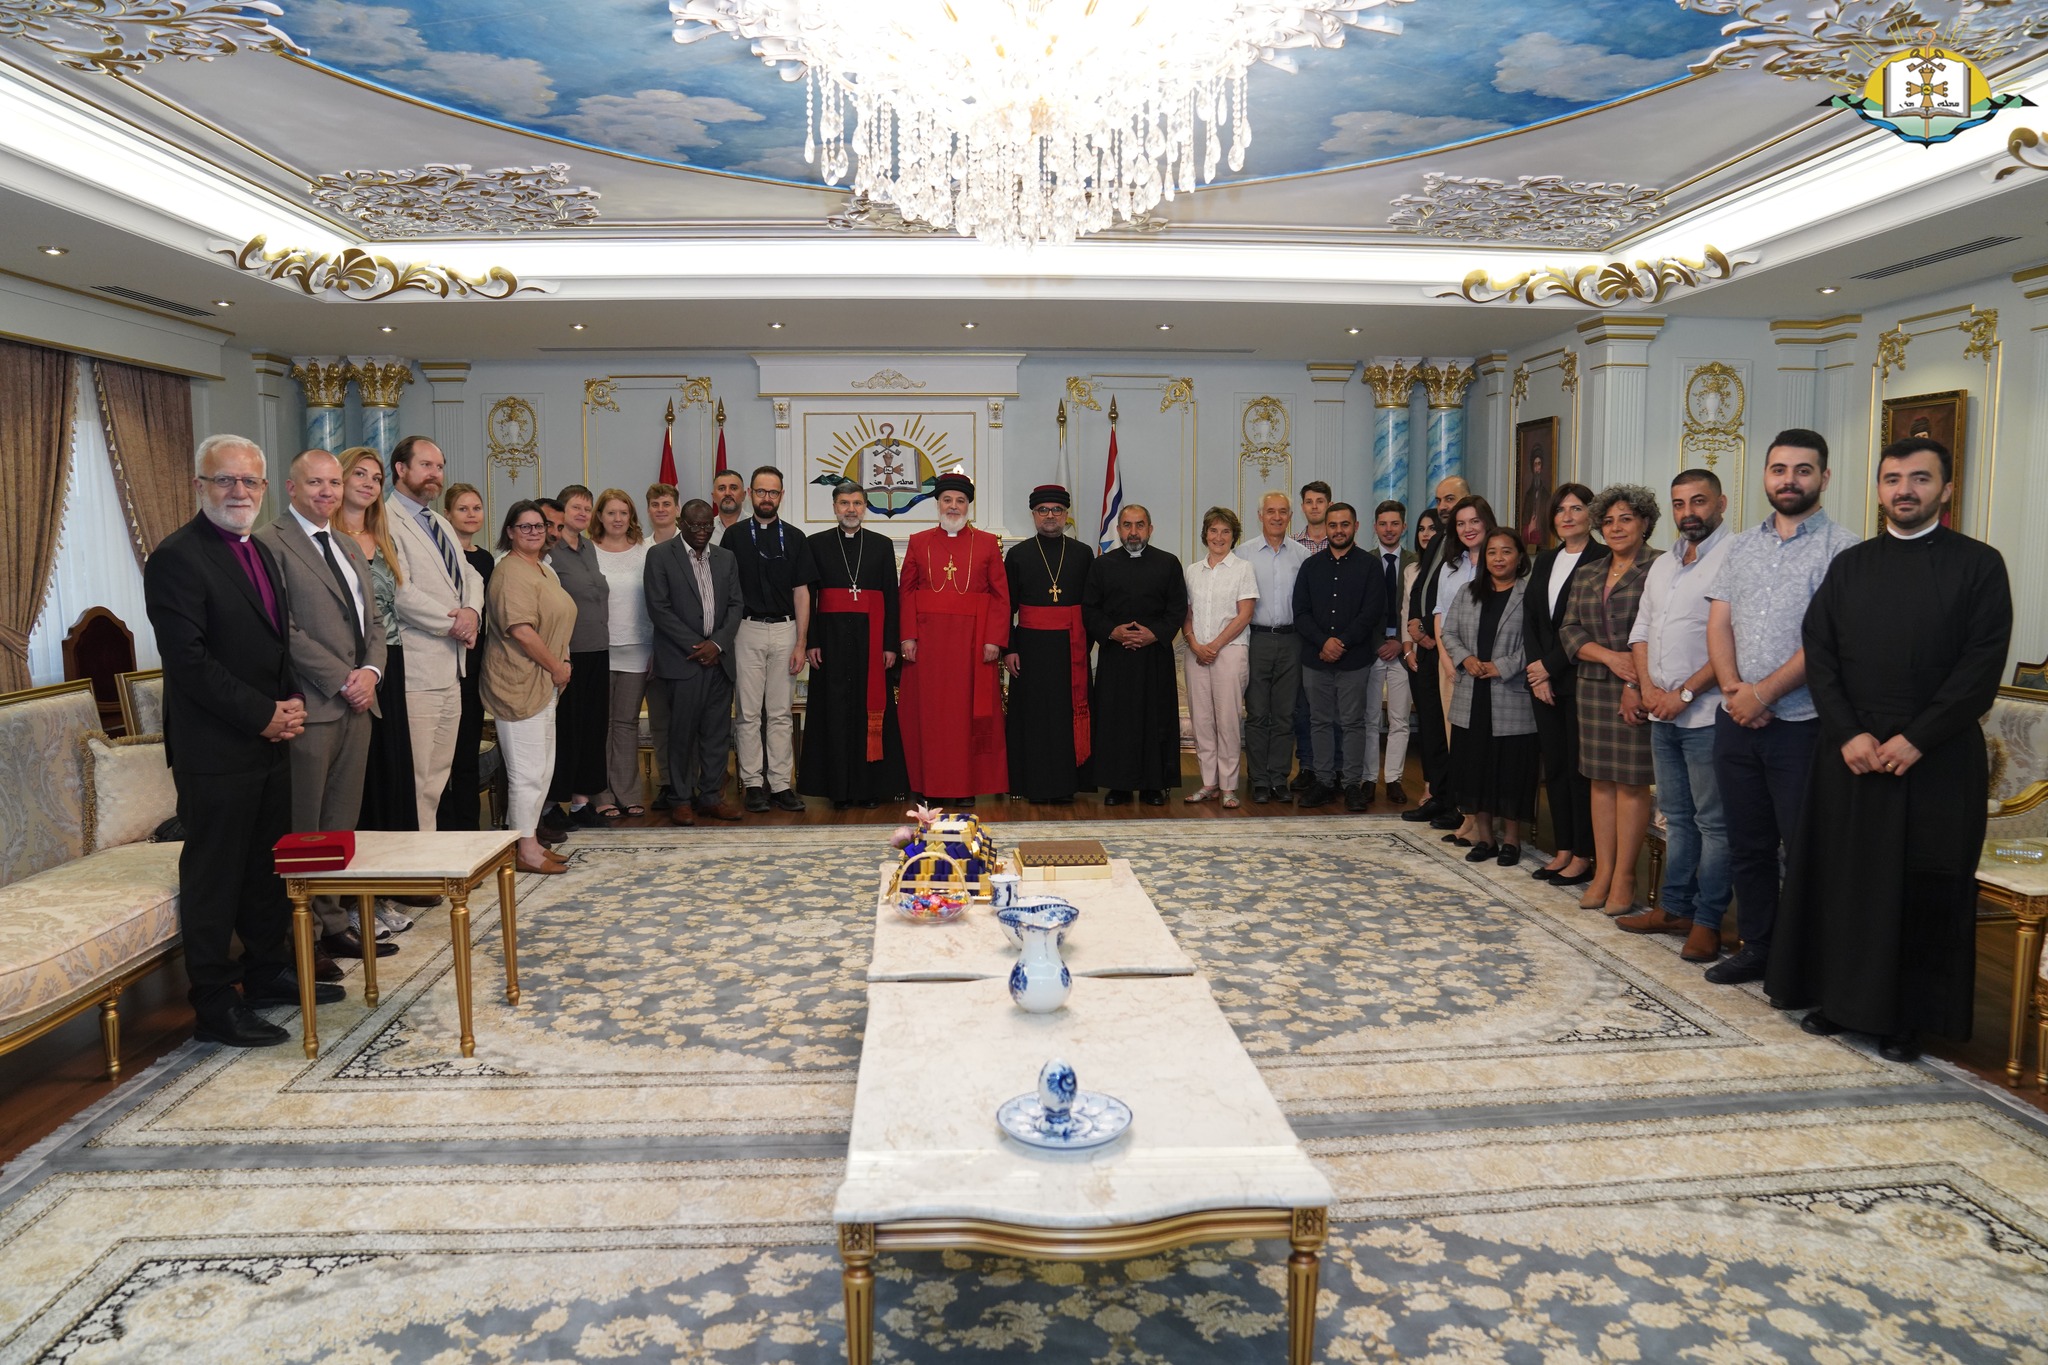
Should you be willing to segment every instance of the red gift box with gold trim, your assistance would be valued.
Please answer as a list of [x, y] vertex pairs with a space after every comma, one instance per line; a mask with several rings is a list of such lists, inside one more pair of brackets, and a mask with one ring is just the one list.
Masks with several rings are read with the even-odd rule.
[[351, 831], [323, 831], [288, 834], [276, 842], [273, 848], [275, 870], [280, 877], [346, 869], [355, 854], [355, 833]]

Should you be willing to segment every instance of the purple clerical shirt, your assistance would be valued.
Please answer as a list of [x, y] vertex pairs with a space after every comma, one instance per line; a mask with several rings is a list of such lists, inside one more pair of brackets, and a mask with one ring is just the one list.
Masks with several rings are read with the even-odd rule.
[[283, 625], [279, 613], [276, 595], [262, 564], [259, 552], [249, 537], [229, 531], [209, 518], [207, 523], [228, 543], [244, 571], [258, 592], [266, 615], [275, 629], [282, 633]]

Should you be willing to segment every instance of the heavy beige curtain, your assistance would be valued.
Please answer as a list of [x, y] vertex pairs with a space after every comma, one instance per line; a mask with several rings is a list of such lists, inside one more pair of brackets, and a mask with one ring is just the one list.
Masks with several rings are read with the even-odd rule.
[[142, 564], [160, 541], [190, 517], [192, 506], [191, 482], [194, 441], [189, 378], [115, 362], [95, 360], [92, 369], [113, 471], [138, 564]]
[[70, 354], [36, 346], [0, 340], [0, 510], [8, 531], [0, 540], [0, 692], [29, 687], [28, 640], [41, 607], [57, 554], [69, 476], [76, 386], [76, 361]]

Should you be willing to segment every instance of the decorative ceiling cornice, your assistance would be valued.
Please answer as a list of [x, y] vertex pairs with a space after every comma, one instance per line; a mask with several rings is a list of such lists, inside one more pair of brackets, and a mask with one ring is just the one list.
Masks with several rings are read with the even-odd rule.
[[1437, 293], [1438, 298], [1461, 297], [1476, 304], [1514, 300], [1529, 304], [1559, 293], [1589, 307], [1605, 309], [1629, 303], [1656, 305], [1675, 290], [1728, 279], [1741, 267], [1756, 263], [1752, 260], [1736, 260], [1710, 245], [1704, 249], [1704, 260], [1694, 261], [1676, 257], [1630, 263], [1618, 261], [1575, 267], [1555, 266], [1539, 268], [1499, 282], [1482, 269], [1465, 276], [1458, 290]]
[[45, 47], [66, 67], [90, 74], [128, 77], [161, 60], [208, 60], [244, 49], [305, 56], [306, 51], [268, 21], [283, 14], [270, 0], [248, 0], [244, 3], [208, 3], [204, 0], [0, 0], [0, 38], [19, 38]]
[[1721, 33], [1728, 40], [1689, 68], [1696, 74], [1755, 66], [1788, 79], [1815, 79], [1859, 89], [1878, 60], [1913, 43], [1931, 40], [1984, 66], [2048, 37], [2048, 13], [2039, 4], [2009, 0], [1967, 0], [1946, 14], [1928, 15], [1911, 0], [1889, 0], [1880, 6], [1869, 0], [1829, 0], [1795, 20], [1781, 0], [1676, 0], [1682, 8], [1707, 15], [1731, 16]]
[[2036, 160], [2029, 156], [2028, 152], [2036, 152], [2048, 143], [2048, 139], [2041, 131], [2025, 128], [2014, 129], [2008, 139], [2007, 152], [2014, 164], [2001, 167], [1992, 176], [1993, 181], [2002, 180], [2024, 168], [2039, 171], [2048, 171], [2048, 160]]
[[909, 235], [930, 235], [944, 230], [921, 220], [906, 219], [894, 205], [872, 199], [865, 193], [851, 193], [837, 212], [827, 216], [825, 223], [828, 228], [843, 231], [863, 229]]
[[1495, 179], [1427, 173], [1422, 192], [1394, 198], [1388, 226], [1427, 237], [1467, 241], [1522, 241], [1577, 248], [1595, 248], [1615, 239], [1629, 226], [1655, 216], [1664, 208], [1664, 191], [1631, 184], [1570, 181], [1559, 175], [1521, 176], [1513, 187]]
[[475, 172], [465, 163], [428, 163], [417, 169], [353, 169], [319, 176], [312, 186], [312, 198], [324, 207], [363, 226], [369, 234], [387, 238], [458, 232], [513, 233], [593, 223], [598, 218], [597, 193], [586, 186], [569, 185], [567, 163], [528, 167], [504, 167]]
[[214, 243], [211, 250], [230, 258], [236, 268], [274, 282], [292, 284], [308, 296], [329, 295], [355, 301], [371, 301], [417, 290], [440, 298], [461, 297], [501, 300], [523, 292], [553, 292], [553, 282], [522, 281], [505, 268], [494, 266], [482, 276], [470, 276], [444, 266], [396, 261], [351, 246], [337, 253], [316, 254], [299, 247], [265, 252], [266, 238], [260, 234], [239, 248], [230, 243]]

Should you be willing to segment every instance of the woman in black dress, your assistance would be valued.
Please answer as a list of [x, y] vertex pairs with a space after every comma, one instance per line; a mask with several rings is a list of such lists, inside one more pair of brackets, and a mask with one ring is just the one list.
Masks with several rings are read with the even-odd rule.
[[1532, 695], [1543, 773], [1556, 851], [1550, 861], [1531, 874], [1538, 880], [1576, 887], [1591, 882], [1595, 851], [1591, 812], [1591, 783], [1580, 772], [1575, 670], [1558, 639], [1568, 599], [1569, 581], [1577, 567], [1605, 559], [1609, 550], [1591, 535], [1592, 490], [1581, 483], [1565, 483], [1551, 495], [1547, 523], [1560, 542], [1535, 557], [1524, 594], [1527, 675]]
[[[1475, 825], [1474, 845], [1466, 855], [1468, 861], [1494, 860], [1501, 866], [1514, 867], [1520, 862], [1522, 832], [1533, 823], [1540, 759], [1533, 709], [1524, 672], [1524, 599], [1529, 560], [1520, 532], [1502, 526], [1489, 532], [1482, 546], [1479, 575], [1458, 592], [1443, 620], [1442, 649], [1457, 674], [1451, 708], [1453, 785]], [[1504, 823], [1503, 837], [1494, 843], [1493, 821]]]
[[[480, 750], [484, 709], [479, 690], [483, 637], [480, 631], [475, 647], [470, 648], [460, 683], [461, 711], [449, 779], [437, 810], [437, 829], [473, 831], [480, 827]], [[474, 542], [484, 523], [485, 513], [481, 494], [473, 485], [453, 482], [443, 491], [442, 508], [457, 534], [463, 557], [477, 570], [487, 587], [496, 558]]]
[[354, 537], [370, 562], [374, 597], [387, 643], [387, 664], [378, 686], [379, 714], [373, 715], [358, 829], [414, 832], [418, 827], [412, 745], [408, 720], [404, 658], [395, 613], [395, 592], [403, 577], [384, 518], [385, 475], [381, 455], [371, 447], [357, 447], [342, 451], [343, 499], [334, 519], [340, 530]]
[[1419, 571], [1430, 562], [1429, 550], [1441, 533], [1441, 516], [1433, 505], [1418, 513], [1415, 530], [1415, 558], [1403, 572], [1406, 629], [1403, 644], [1403, 662], [1410, 673], [1411, 731], [1424, 776], [1422, 794], [1416, 810], [1432, 810], [1436, 798], [1428, 778], [1432, 755], [1442, 752], [1447, 743], [1439, 694], [1425, 686], [1437, 677], [1437, 651], [1424, 643], [1428, 632], [1412, 623], [1429, 621], [1433, 614], [1434, 573], [1424, 574]]

